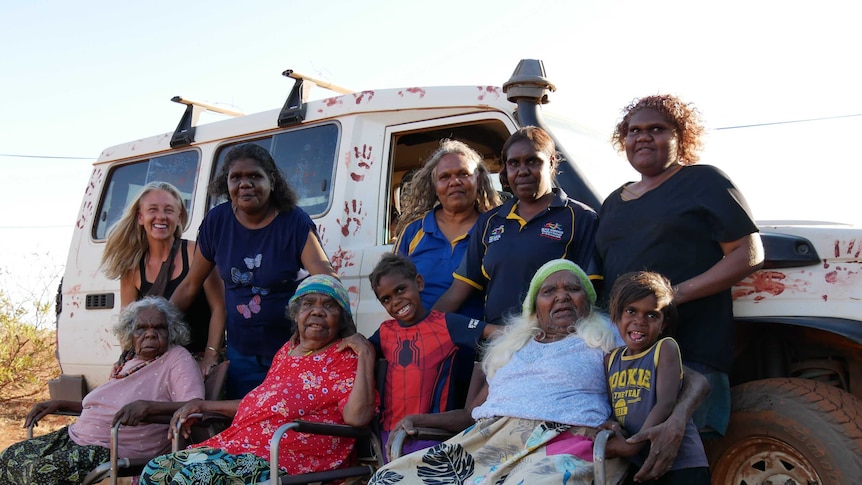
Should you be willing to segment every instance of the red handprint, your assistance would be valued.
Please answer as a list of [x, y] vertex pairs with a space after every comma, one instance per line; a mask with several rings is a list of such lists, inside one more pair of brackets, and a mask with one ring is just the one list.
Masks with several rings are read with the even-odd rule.
[[[370, 102], [376, 92], [372, 91], [363, 91], [358, 93], [353, 93], [355, 100], [355, 104], [359, 105], [364, 101]], [[367, 99], [364, 98], [367, 96]]]
[[330, 259], [332, 266], [336, 273], [340, 273], [340, 270], [349, 267], [354, 266], [353, 260], [354, 256], [354, 252], [342, 249], [340, 245], [339, 247]]
[[360, 228], [365, 215], [362, 211], [362, 202], [354, 199], [349, 202], [345, 202], [344, 207], [344, 212], [345, 214], [343, 220], [340, 218], [335, 221], [340, 225], [343, 236], [356, 235]]
[[[354, 157], [356, 168], [350, 171], [350, 176], [353, 180], [358, 182], [363, 180], [374, 163], [372, 156], [373, 147], [363, 144], [361, 150], [358, 146], [354, 147]], [[350, 165], [350, 161], [348, 161], [348, 165]]]
[[327, 238], [326, 237], [326, 228], [327, 227], [322, 224], [318, 224], [320, 225], [317, 225], [317, 234], [322, 246], [325, 248], [328, 244], [329, 242]]
[[500, 95], [499, 87], [493, 86], [478, 86], [479, 94], [477, 98], [480, 102], [487, 96], [493, 95], [499, 99]]

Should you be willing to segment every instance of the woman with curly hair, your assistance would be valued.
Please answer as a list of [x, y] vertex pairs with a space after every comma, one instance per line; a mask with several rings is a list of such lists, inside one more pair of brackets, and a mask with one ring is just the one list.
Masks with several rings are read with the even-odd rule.
[[37, 424], [46, 415], [63, 411], [79, 413], [76, 422], [53, 432], [14, 444], [0, 454], [0, 484], [17, 485], [46, 484], [83, 484], [87, 472], [110, 460], [111, 427], [118, 422], [125, 425], [119, 429], [118, 451], [120, 456], [127, 458], [145, 458], [169, 451], [168, 425], [145, 423], [145, 417], [176, 412], [187, 401], [204, 397], [204, 384], [195, 360], [183, 346], [189, 342], [190, 331], [176, 307], [160, 296], [149, 296], [129, 304], [123, 309], [113, 330], [121, 345], [122, 355], [113, 367], [108, 381], [89, 392], [81, 402], [53, 399], [35, 404], [25, 419], [24, 427]]
[[[424, 287], [421, 292], [422, 302], [425, 308], [432, 308], [440, 296], [449, 288], [453, 279], [452, 275], [466, 252], [469, 240], [469, 232], [481, 214], [499, 205], [500, 198], [492, 183], [490, 173], [483, 164], [481, 155], [464, 143], [455, 140], [445, 139], [440, 142], [440, 146], [414, 175], [404, 190], [410, 194], [406, 199], [397, 229], [399, 235], [394, 252], [410, 258], [424, 279]], [[459, 313], [474, 318], [483, 318], [483, 300], [478, 294], [459, 308]]]
[[713, 386], [710, 396], [695, 414], [695, 421], [701, 431], [725, 432], [730, 411], [728, 374], [732, 363], [733, 325], [731, 286], [762, 266], [764, 254], [757, 228], [745, 199], [730, 179], [714, 166], [697, 165], [704, 131], [697, 108], [671, 95], [656, 95], [637, 99], [625, 108], [612, 137], [615, 148], [626, 153], [630, 165], [641, 175], [639, 180], [625, 184], [608, 196], [600, 210], [596, 245], [603, 264], [605, 301], [618, 276], [632, 271], [647, 270], [667, 275], [674, 287], [674, 303], [679, 309], [679, 324], [675, 333], [685, 365], [705, 375]]
[[263, 381], [275, 354], [288, 341], [294, 325], [284, 317], [283, 310], [294, 293], [301, 279], [308, 274], [335, 274], [324, 251], [311, 218], [297, 204], [297, 198], [267, 150], [257, 145], [250, 143], [236, 146], [228, 152], [223, 167], [209, 187], [213, 198], [229, 201], [215, 207], [207, 213], [199, 229], [198, 242], [199, 254], [195, 256], [188, 276], [173, 294], [172, 299], [182, 310], [187, 308], [201, 287], [209, 272], [216, 268], [224, 283], [227, 314], [227, 345], [225, 357], [230, 363], [227, 379], [227, 399], [239, 399]]

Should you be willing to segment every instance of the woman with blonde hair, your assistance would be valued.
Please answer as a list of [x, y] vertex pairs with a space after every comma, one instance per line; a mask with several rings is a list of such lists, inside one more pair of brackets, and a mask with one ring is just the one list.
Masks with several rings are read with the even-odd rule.
[[[101, 267], [108, 278], [120, 280], [120, 299], [122, 308], [147, 295], [170, 297], [183, 279], [187, 276], [196, 245], [182, 238], [182, 234], [187, 227], [189, 216], [181, 194], [173, 185], [165, 182], [148, 183], [127, 207], [123, 215], [109, 231], [102, 259]], [[191, 342], [185, 347], [192, 353], [199, 356], [199, 363], [203, 374], [207, 375], [218, 361], [224, 336], [225, 314], [223, 286], [217, 274], [213, 271], [207, 279], [204, 292], [184, 314], [191, 329]]]

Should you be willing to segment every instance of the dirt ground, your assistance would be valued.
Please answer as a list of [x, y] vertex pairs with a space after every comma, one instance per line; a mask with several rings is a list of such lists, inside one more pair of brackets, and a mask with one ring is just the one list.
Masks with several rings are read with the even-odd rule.
[[[8, 402], [0, 404], [0, 450], [4, 449], [11, 445], [27, 438], [27, 430], [22, 427], [24, 419], [34, 403], [48, 399], [47, 383], [44, 392], [32, 397]], [[60, 416], [46, 416], [34, 430], [34, 435], [45, 434], [60, 428], [74, 421], [74, 417]]]

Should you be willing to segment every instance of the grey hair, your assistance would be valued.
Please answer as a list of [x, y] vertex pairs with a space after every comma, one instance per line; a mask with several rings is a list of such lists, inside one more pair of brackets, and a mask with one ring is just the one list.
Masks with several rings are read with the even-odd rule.
[[181, 346], [190, 342], [190, 331], [188, 325], [183, 319], [183, 315], [175, 305], [163, 297], [159, 296], [148, 296], [127, 305], [121, 312], [118, 323], [114, 326], [113, 330], [119, 341], [124, 352], [134, 350], [134, 333], [137, 320], [140, 313], [147, 308], [155, 308], [164, 315], [168, 328], [168, 347]]
[[[528, 315], [516, 315], [508, 319], [508, 323], [504, 328], [504, 333], [493, 340], [488, 344], [482, 363], [482, 368], [488, 379], [492, 378], [496, 371], [508, 363], [514, 354], [528, 343], [532, 339], [537, 337], [542, 331], [535, 313]], [[604, 352], [608, 352], [617, 346], [612, 329], [599, 314], [595, 307], [589, 306], [586, 315], [580, 318], [569, 328], [570, 334], [567, 338], [581, 337], [590, 348], [601, 348]]]

